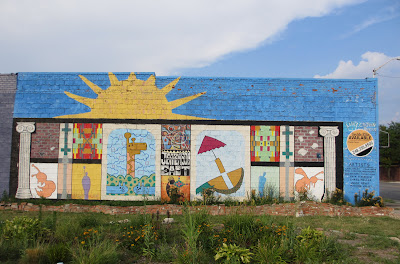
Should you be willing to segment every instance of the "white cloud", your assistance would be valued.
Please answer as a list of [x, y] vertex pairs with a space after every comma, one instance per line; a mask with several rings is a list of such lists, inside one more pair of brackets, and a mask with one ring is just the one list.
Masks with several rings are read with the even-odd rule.
[[154, 71], [159, 75], [171, 73], [180, 68], [205, 66], [230, 53], [254, 48], [284, 30], [292, 21], [308, 17], [322, 16], [342, 7], [362, 2], [365, 0], [268, 0], [217, 0], [201, 0], [139, 1], [115, 0], [111, 1], [93, 0], [71, 0], [67, 1], [53, 0], [40, 0], [36, 1], [24, 0], [1, 0], [0, 5], [0, 30], [2, 38], [0, 45], [0, 56], [2, 60], [0, 72], [31, 71]]
[[[348, 79], [371, 78], [373, 74], [373, 69], [376, 69], [386, 63], [383, 67], [377, 70], [376, 78], [378, 78], [378, 89], [379, 111], [379, 119], [381, 124], [385, 124], [391, 121], [400, 122], [400, 117], [399, 113], [400, 109], [400, 60], [394, 60], [393, 59], [398, 57], [391, 57], [379, 52], [366, 52], [361, 56], [362, 60], [356, 65], [351, 60], [347, 61], [340, 61], [338, 66], [335, 71], [326, 75], [315, 75], [314, 78], [331, 78]], [[391, 61], [387, 63], [390, 59]]]
[[377, 14], [372, 17], [370, 17], [365, 20], [359, 24], [354, 26], [351, 32], [348, 33], [342, 36], [342, 38], [345, 38], [357, 33], [369, 27], [395, 18], [399, 16], [400, 16], [400, 3], [398, 2], [388, 6], [387, 6], [376, 12]]

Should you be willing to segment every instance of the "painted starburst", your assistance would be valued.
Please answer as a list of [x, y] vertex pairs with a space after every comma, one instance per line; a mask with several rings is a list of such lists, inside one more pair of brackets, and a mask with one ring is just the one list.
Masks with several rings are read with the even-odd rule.
[[137, 79], [135, 74], [132, 72], [126, 80], [119, 81], [113, 73], [109, 73], [110, 87], [104, 90], [81, 75], [78, 76], [97, 94], [97, 98], [89, 98], [76, 95], [66, 91], [65, 94], [71, 98], [89, 107], [91, 110], [90, 112], [71, 115], [60, 116], [57, 118], [67, 118], [120, 119], [204, 119], [196, 117], [177, 114], [173, 113], [172, 110], [206, 93], [204, 92], [172, 101], [168, 101], [166, 96], [175, 86], [179, 82], [180, 77], [176, 79], [161, 89], [157, 88], [155, 83], [156, 79], [153, 74], [146, 80], [141, 80]]

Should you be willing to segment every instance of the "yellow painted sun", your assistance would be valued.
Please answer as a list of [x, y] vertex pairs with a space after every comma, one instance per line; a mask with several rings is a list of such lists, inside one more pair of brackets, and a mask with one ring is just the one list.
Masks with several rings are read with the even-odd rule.
[[161, 89], [158, 89], [155, 83], [156, 80], [153, 74], [146, 81], [137, 79], [135, 74], [132, 72], [126, 80], [119, 81], [113, 73], [109, 73], [110, 87], [104, 90], [81, 75], [78, 76], [97, 94], [97, 98], [89, 98], [76, 95], [66, 91], [65, 94], [71, 98], [91, 108], [90, 112], [71, 115], [58, 116], [57, 118], [88, 118], [99, 119], [103, 118], [108, 119], [204, 119], [197, 117], [175, 114], [172, 110], [206, 93], [205, 92], [175, 100], [170, 102], [166, 99], [166, 95], [172, 90], [179, 81], [180, 77], [176, 79]]

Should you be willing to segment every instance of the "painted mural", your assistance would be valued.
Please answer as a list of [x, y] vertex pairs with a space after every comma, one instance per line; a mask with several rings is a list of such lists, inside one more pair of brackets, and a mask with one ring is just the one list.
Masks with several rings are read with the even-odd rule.
[[56, 192], [57, 184], [57, 164], [41, 163], [31, 163], [30, 174], [30, 185], [31, 193], [33, 198], [40, 198], [57, 199], [57, 190]]
[[280, 195], [279, 169], [278, 167], [251, 166], [251, 189], [256, 191], [262, 197], [268, 196], [269, 197], [274, 197], [278, 198]]
[[324, 159], [323, 154], [323, 137], [319, 136], [318, 127], [300, 126], [295, 126], [295, 162], [323, 162]]
[[72, 169], [72, 199], [97, 200], [101, 199], [101, 164], [73, 164]]
[[[352, 193], [377, 186], [378, 164], [376, 113], [367, 110], [376, 108], [375, 97], [376, 83], [369, 80], [309, 80], [287, 79], [156, 77], [154, 73], [20, 73], [18, 78], [14, 112], [15, 123], [33, 124], [34, 129], [23, 130], [17, 129], [22, 151], [14, 145], [19, 160], [27, 160], [31, 163], [27, 169], [14, 166], [16, 172], [27, 170], [30, 177], [20, 181], [29, 181], [31, 196], [55, 199], [93, 199], [138, 200], [147, 197], [169, 201], [172, 193], [181, 200], [201, 198], [201, 192], [210, 188], [222, 197], [245, 198], [252, 189], [265, 196], [267, 190], [274, 190], [287, 201], [293, 199], [300, 191], [306, 189], [317, 201], [337, 187], [344, 187], [346, 198], [351, 201]], [[309, 101], [318, 98], [317, 106], [310, 106]], [[330, 111], [337, 105], [341, 105], [340, 111]], [[270, 98], [283, 100], [279, 104]], [[42, 96], [42, 90], [46, 90], [46, 96]], [[357, 117], [352, 116], [357, 108]]]
[[102, 151], [102, 124], [82, 123], [75, 123], [73, 130], [73, 159], [101, 159]]
[[295, 195], [298, 196], [301, 192], [303, 195], [307, 195], [308, 198], [317, 201], [322, 201], [324, 194], [324, 168], [306, 167], [299, 168], [295, 168], [295, 175], [294, 179], [295, 183]]
[[59, 136], [58, 159], [58, 182], [57, 199], [72, 199], [72, 158], [73, 128], [73, 124], [69, 123], [61, 123], [60, 126]]
[[202, 194], [203, 191], [210, 188], [219, 194], [223, 195], [240, 196], [245, 196], [244, 180], [245, 152], [244, 138], [238, 131], [229, 131], [217, 130], [215, 131], [204, 131], [198, 135], [196, 145], [196, 151], [197, 155], [196, 159], [197, 163], [196, 172], [196, 194]]
[[251, 126], [251, 162], [280, 162], [280, 126]]
[[155, 139], [150, 131], [137, 129], [115, 129], [108, 135], [107, 156], [107, 176], [106, 195], [119, 196], [130, 196], [155, 195], [155, 144]]
[[[41, 125], [41, 127], [58, 128], [59, 137], [53, 137], [58, 145], [58, 163], [32, 163], [30, 185], [33, 196], [54, 199], [88, 199], [92, 200], [107, 199], [140, 199], [145, 195], [168, 202], [173, 198], [181, 201], [200, 198], [205, 189], [211, 189], [219, 196], [245, 199], [250, 190], [255, 190], [259, 195], [281, 197], [287, 200], [295, 199], [299, 193], [305, 192], [315, 200], [321, 200], [327, 193], [325, 186], [323, 137], [318, 133], [320, 126], [239, 126], [175, 125], [129, 125], [106, 123], [62, 123], [51, 126]], [[105, 154], [103, 154], [103, 139], [105, 139]], [[302, 154], [302, 148], [310, 155]], [[43, 129], [36, 132], [43, 135]]]
[[173, 199], [177, 199], [182, 201], [186, 200], [190, 200], [190, 191], [191, 151], [191, 125], [162, 125], [161, 128], [162, 143], [161, 148], [162, 149], [161, 156], [161, 200], [169, 202], [174, 195]]

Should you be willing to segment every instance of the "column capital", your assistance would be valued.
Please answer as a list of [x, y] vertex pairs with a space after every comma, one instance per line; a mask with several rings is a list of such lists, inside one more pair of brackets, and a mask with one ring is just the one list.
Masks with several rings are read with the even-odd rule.
[[16, 131], [20, 133], [31, 133], [35, 131], [35, 122], [17, 122]]
[[319, 133], [324, 137], [335, 137], [339, 135], [339, 130], [337, 126], [320, 126], [320, 128]]

